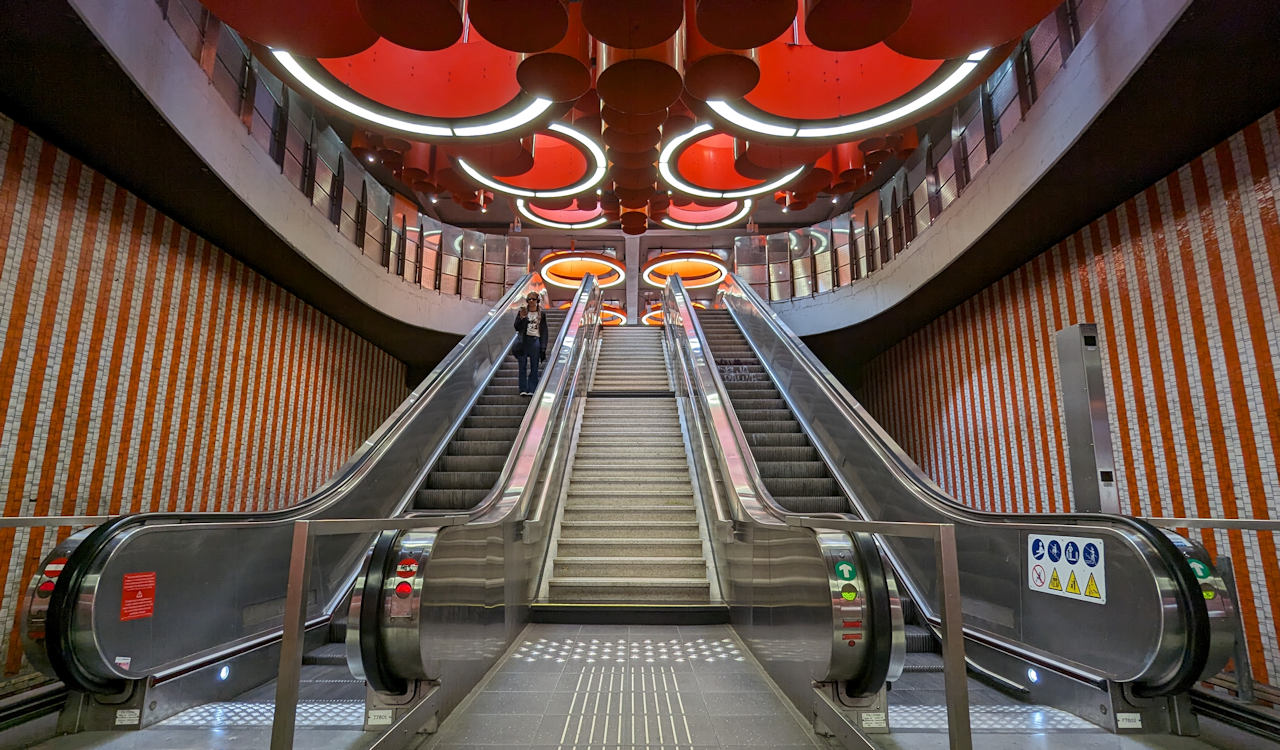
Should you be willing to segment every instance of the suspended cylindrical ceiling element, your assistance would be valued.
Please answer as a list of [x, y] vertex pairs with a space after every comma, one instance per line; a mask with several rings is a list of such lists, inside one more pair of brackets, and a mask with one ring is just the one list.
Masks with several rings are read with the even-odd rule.
[[[388, 40], [400, 46], [421, 51], [431, 51], [445, 49], [459, 40], [463, 29], [461, 0], [357, 0], [360, 11], [368, 25]], [[307, 21], [314, 24], [323, 16], [317, 14]]]
[[657, 45], [639, 49], [625, 49], [599, 44], [597, 50], [598, 71], [596, 89], [605, 104], [624, 113], [649, 113], [666, 109], [678, 99], [683, 88], [681, 57], [684, 35], [676, 33]]
[[404, 165], [402, 171], [402, 179], [414, 189], [424, 193], [435, 193], [439, 191], [439, 187], [435, 180], [437, 153], [437, 146], [422, 143], [413, 143], [404, 156]]
[[[244, 36], [264, 45], [305, 57], [343, 57], [356, 54], [370, 47], [377, 41], [379, 34], [365, 19], [356, 0], [275, 0], [271, 2], [246, 2], [242, 0], [206, 0], [203, 5], [222, 21]], [[319, 24], [315, 19], [325, 19]]]
[[969, 0], [963, 3], [952, 0], [913, 0], [910, 12], [904, 24], [885, 39], [885, 44], [899, 54], [926, 59], [953, 59], [966, 56], [977, 51], [998, 46], [1014, 39], [1046, 16], [1062, 3], [1058, 0]]
[[642, 49], [658, 45], [675, 35], [683, 20], [683, 0], [582, 0], [582, 17], [587, 29], [601, 44], [620, 49]]
[[[567, 17], [567, 28], [560, 41], [546, 50], [524, 56], [516, 71], [517, 80], [525, 91], [560, 102], [577, 100], [585, 95], [591, 88], [590, 58], [591, 54], [590, 36], [581, 20], [581, 3], [573, 3], [568, 6]], [[518, 4], [523, 0], [508, 0]]]
[[568, 0], [469, 0], [467, 7], [468, 16], [473, 27], [488, 41], [501, 48], [520, 53], [534, 53], [549, 49], [559, 44], [565, 36], [569, 23]]
[[796, 18], [797, 0], [696, 0], [696, 19], [697, 29], [706, 40], [715, 45], [732, 50], [743, 50], [763, 46], [788, 30]]
[[[687, 22], [685, 26], [685, 68], [684, 81], [686, 90], [693, 96], [704, 100], [716, 98], [737, 99], [749, 93], [759, 81], [760, 73], [757, 54], [753, 49], [743, 50], [732, 50], [712, 44], [699, 31], [696, 23]], [[686, 19], [694, 19], [696, 14], [696, 0], [685, 0]]]
[[913, 0], [804, 0], [805, 33], [811, 43], [826, 50], [841, 52], [862, 49], [883, 41], [905, 23], [911, 10]]

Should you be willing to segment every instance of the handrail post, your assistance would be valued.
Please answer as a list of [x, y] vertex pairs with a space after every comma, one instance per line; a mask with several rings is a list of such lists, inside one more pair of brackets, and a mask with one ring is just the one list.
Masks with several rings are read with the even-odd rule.
[[936, 543], [938, 580], [941, 584], [940, 601], [945, 693], [948, 718], [948, 729], [951, 749], [972, 750], [972, 740], [964, 645], [962, 606], [959, 584], [957, 551], [954, 524], [946, 524], [938, 526]]
[[292, 750], [295, 731], [296, 713], [299, 696], [306, 614], [306, 594], [309, 588], [311, 567], [310, 560], [312, 550], [311, 523], [305, 520], [295, 522], [292, 541], [278, 676], [270, 746], [271, 750]]

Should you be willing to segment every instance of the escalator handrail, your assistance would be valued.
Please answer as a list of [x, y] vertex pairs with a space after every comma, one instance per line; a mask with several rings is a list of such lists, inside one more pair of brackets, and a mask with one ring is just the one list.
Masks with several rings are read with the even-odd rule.
[[70, 688], [87, 692], [115, 692], [124, 681], [103, 680], [82, 670], [75, 661], [72, 640], [72, 622], [80, 588], [100, 554], [112, 546], [112, 541], [129, 529], [155, 522], [190, 523], [252, 523], [283, 522], [308, 517], [328, 501], [336, 501], [355, 477], [359, 475], [412, 414], [428, 405], [441, 386], [491, 328], [504, 322], [507, 309], [530, 292], [543, 290], [541, 278], [536, 274], [527, 274], [512, 286], [495, 307], [450, 352], [445, 358], [357, 450], [331, 479], [306, 498], [288, 508], [257, 513], [231, 512], [153, 512], [122, 515], [95, 528], [70, 554], [50, 596], [46, 614], [46, 654], [57, 678]]
[[[1190, 689], [1198, 680], [1208, 661], [1212, 638], [1208, 612], [1198, 581], [1184, 556], [1160, 530], [1148, 523], [1128, 516], [1101, 513], [1085, 514], [1078, 513], [1052, 514], [1043, 513], [1007, 515], [970, 508], [949, 497], [928, 480], [808, 348], [797, 344], [798, 338], [748, 284], [744, 284], [734, 273], [721, 284], [720, 295], [739, 297], [755, 308], [760, 317], [789, 351], [806, 369], [829, 403], [860, 431], [867, 440], [894, 469], [899, 480], [944, 515], [974, 524], [1084, 525], [1121, 527], [1149, 544], [1174, 583], [1186, 630], [1187, 644], [1178, 667], [1167, 677], [1150, 683], [1143, 682], [1134, 684], [1135, 694], [1148, 697], [1176, 694]], [[916, 601], [932, 622], [941, 621], [923, 597]], [[833, 470], [833, 474], [852, 503], [853, 496], [840, 473]], [[755, 347], [732, 306], [726, 305], [750, 344]], [[830, 467], [831, 463], [827, 448], [814, 439], [814, 444]], [[812, 439], [813, 432], [800, 413], [794, 413]], [[1071, 672], [1075, 670], [1057, 665], [1045, 664]], [[769, 370], [769, 364], [762, 359], [760, 363]], [[904, 583], [912, 586], [908, 576]]]

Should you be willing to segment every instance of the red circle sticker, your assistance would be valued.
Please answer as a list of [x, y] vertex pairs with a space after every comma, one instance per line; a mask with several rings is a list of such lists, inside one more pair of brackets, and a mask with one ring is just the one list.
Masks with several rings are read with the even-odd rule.
[[416, 574], [418, 567], [418, 561], [412, 558], [403, 558], [398, 564], [396, 570], [397, 576], [403, 578], [409, 578]]
[[57, 578], [64, 568], [68, 558], [60, 557], [49, 562], [44, 570], [44, 574], [50, 578]]

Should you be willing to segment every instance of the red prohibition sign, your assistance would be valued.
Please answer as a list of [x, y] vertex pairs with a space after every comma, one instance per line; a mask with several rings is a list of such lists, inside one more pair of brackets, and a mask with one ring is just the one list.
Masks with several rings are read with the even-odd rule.
[[1045, 575], [1043, 567], [1038, 564], [1033, 566], [1032, 574], [1034, 586], [1043, 587], [1045, 583]]

